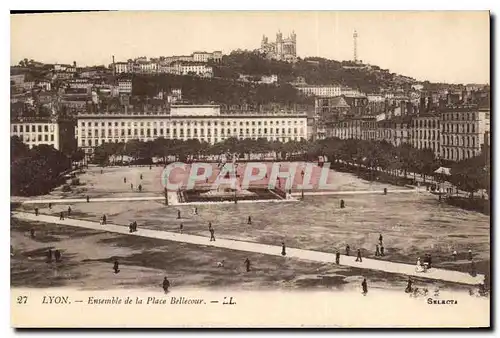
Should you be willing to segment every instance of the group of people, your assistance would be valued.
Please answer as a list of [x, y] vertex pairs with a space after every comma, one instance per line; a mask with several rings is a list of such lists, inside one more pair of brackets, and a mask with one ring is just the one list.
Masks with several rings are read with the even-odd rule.
[[[61, 262], [62, 256], [60, 250], [55, 250], [54, 253], [54, 258], [57, 263]], [[51, 263], [53, 261], [52, 254], [52, 249], [48, 249], [47, 254], [47, 263]]]
[[132, 233], [137, 231], [137, 223], [138, 222], [134, 221], [130, 223], [129, 226], [129, 233]]

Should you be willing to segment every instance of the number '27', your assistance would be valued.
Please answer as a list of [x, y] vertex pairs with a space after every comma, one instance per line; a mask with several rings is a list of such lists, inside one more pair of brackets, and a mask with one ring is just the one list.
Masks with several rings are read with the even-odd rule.
[[27, 296], [21, 296], [17, 297], [17, 304], [26, 304], [27, 302]]

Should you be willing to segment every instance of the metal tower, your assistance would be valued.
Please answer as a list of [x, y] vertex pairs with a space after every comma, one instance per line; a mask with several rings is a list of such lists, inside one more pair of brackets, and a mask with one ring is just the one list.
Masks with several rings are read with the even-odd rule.
[[353, 41], [354, 45], [353, 51], [354, 57], [354, 61], [356, 64], [358, 60], [357, 57], [357, 41], [358, 35], [356, 29], [353, 34]]

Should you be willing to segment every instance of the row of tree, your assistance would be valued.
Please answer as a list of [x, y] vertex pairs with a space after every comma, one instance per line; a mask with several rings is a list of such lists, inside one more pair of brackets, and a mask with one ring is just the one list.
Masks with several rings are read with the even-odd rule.
[[[125, 143], [104, 143], [95, 149], [94, 161], [102, 165], [108, 164], [111, 158], [123, 161], [124, 156], [130, 157], [134, 161], [149, 160], [153, 157], [160, 158], [165, 164], [169, 161], [185, 161], [202, 160], [208, 156], [235, 155], [239, 158], [250, 159], [250, 154], [257, 155], [261, 159], [317, 161], [322, 155], [333, 165], [348, 165], [356, 170], [363, 169], [373, 173], [377, 171], [397, 175], [402, 174], [406, 179], [411, 172], [414, 180], [417, 173], [423, 177], [424, 183], [428, 176], [435, 176], [433, 172], [443, 164], [440, 160], [435, 158], [434, 153], [431, 149], [416, 149], [406, 143], [396, 147], [385, 141], [374, 141], [351, 139], [328, 138], [314, 141], [290, 141], [285, 143], [278, 141], [269, 141], [265, 138], [253, 139], [245, 139], [229, 138], [213, 145], [196, 139], [184, 140], [158, 138], [153, 141], [143, 142], [139, 140], [132, 140]], [[462, 190], [472, 193], [480, 189], [486, 189], [489, 195], [490, 184], [489, 179], [490, 175], [487, 151], [479, 156], [456, 163], [451, 168], [451, 175], [444, 178]]]

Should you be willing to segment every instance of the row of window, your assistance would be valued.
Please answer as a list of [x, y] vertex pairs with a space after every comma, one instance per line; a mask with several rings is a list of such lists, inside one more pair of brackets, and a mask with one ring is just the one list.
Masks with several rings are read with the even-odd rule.
[[41, 142], [43, 141], [48, 143], [50, 138], [50, 142], [54, 142], [54, 134], [48, 135], [47, 134], [43, 135], [37, 134], [39, 135], [31, 135], [27, 134], [25, 135], [19, 135], [20, 140], [23, 142]]
[[413, 123], [413, 127], [422, 128], [439, 128], [439, 121], [435, 120], [414, 120]]
[[468, 124], [447, 124], [443, 125], [443, 132], [449, 132], [454, 133], [452, 132], [458, 133], [460, 128], [460, 133], [475, 133], [475, 125], [476, 124], [472, 123], [471, 124], [467, 123]]
[[[111, 135], [118, 136], [139, 136], [157, 136], [170, 135], [170, 129], [135, 129], [128, 128], [127, 130], [123, 129], [108, 129], [106, 134], [104, 129], [101, 129], [100, 137], [110, 137]], [[176, 135], [178, 133], [182, 135], [186, 134], [190, 136], [192, 132], [196, 137], [198, 134], [198, 129], [178, 129], [172, 129], [172, 134]], [[257, 130], [257, 134], [280, 134], [280, 128], [259, 128]], [[94, 129], [92, 134], [92, 130], [90, 130], [86, 133], [82, 130], [81, 136], [96, 137], [99, 135], [99, 129]], [[288, 128], [288, 134], [298, 134], [298, 128]], [[239, 130], [239, 134], [250, 134], [250, 130], [241, 128]], [[231, 130], [229, 127], [226, 134], [225, 129], [220, 129], [220, 135], [231, 134]], [[199, 129], [199, 135], [205, 135], [205, 130], [203, 129]], [[286, 135], [286, 128], [281, 128], [281, 133]], [[256, 134], [256, 129], [252, 127], [251, 134]], [[237, 134], [238, 130], [237, 128], [233, 128], [233, 134]], [[214, 129], [213, 134], [218, 136], [218, 130]], [[206, 133], [209, 137], [212, 133], [209, 129]], [[303, 128], [300, 128], [300, 134], [304, 134]]]
[[54, 125], [50, 125], [50, 129], [48, 125], [12, 125], [12, 130], [14, 133], [21, 132], [19, 133], [28, 132], [36, 132], [40, 133], [45, 132], [53, 132], [54, 130]]
[[[86, 146], [90, 147], [97, 146], [104, 143], [113, 143], [111, 142], [117, 143], [119, 142], [124, 143], [128, 141], [127, 139], [93, 139], [95, 140], [89, 139], [81, 140], [80, 145], [82, 147], [86, 147]], [[293, 140], [295, 141], [299, 141], [304, 138], [295, 136], [293, 137], [282, 137], [276, 136], [278, 137], [267, 137], [268, 141], [276, 140], [280, 141], [285, 142]], [[220, 141], [223, 141], [227, 138], [223, 137], [220, 138], [216, 137], [212, 140], [216, 143]], [[210, 142], [212, 139], [208, 137], [199, 139], [201, 141], [205, 141]], [[191, 139], [188, 137], [182, 137], [178, 138], [174, 136], [173, 139], [181, 139], [186, 140]], [[153, 139], [143, 138], [139, 138], [139, 140], [144, 141], [150, 141]], [[258, 137], [252, 137], [255, 141]]]
[[455, 136], [451, 136], [447, 135], [443, 137], [443, 146], [457, 146], [472, 147], [476, 147], [476, 138], [474, 137], [467, 137], [461, 136], [463, 137]]
[[443, 155], [444, 159], [449, 160], [458, 161], [476, 156], [478, 153], [478, 151], [467, 149], [460, 149], [452, 148], [450, 149], [446, 148], [444, 149], [443, 150]]
[[454, 121], [463, 120], [474, 120], [476, 117], [476, 113], [472, 112], [462, 113], [457, 112], [455, 113], [444, 113], [442, 114], [443, 120], [456, 120]]
[[[134, 126], [148, 126], [146, 127], [155, 126], [164, 126], [163, 120], [159, 122], [153, 121], [155, 122], [119, 122], [107, 122], [107, 126], [109, 127], [113, 126], [118, 127], [125, 127], [125, 124], [127, 127]], [[196, 126], [198, 125], [203, 126], [205, 125], [205, 121], [192, 121], [194, 122], [189, 121], [185, 122], [181, 121], [180, 122], [172, 121], [171, 124], [173, 126], [181, 125], [179, 126], [192, 126], [190, 125]], [[244, 125], [248, 126], [250, 125], [255, 126], [268, 125], [267, 121], [252, 121], [251, 123], [248, 121], [244, 122], [240, 120], [239, 127]], [[96, 127], [100, 125], [102, 127], [106, 126], [106, 122], [89, 122], [81, 121], [79, 126], [83, 127], [87, 126], [89, 127], [93, 126]], [[228, 126], [232, 125], [234, 126], [238, 125], [236, 121], [230, 122], [220, 121], [220, 127], [221, 126]], [[219, 121], [206, 121], [206, 122], [206, 126], [219, 126]], [[281, 125], [292, 125], [292, 120], [288, 121], [282, 120]], [[273, 121], [269, 121], [269, 125], [279, 125], [281, 121], [276, 120], [273, 124]], [[298, 124], [303, 125], [305, 121], [301, 120], [300, 123], [296, 120], [293, 122], [294, 126]], [[165, 125], [166, 127], [170, 124], [167, 122]]]

